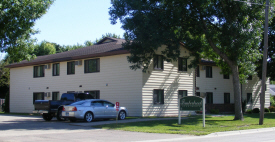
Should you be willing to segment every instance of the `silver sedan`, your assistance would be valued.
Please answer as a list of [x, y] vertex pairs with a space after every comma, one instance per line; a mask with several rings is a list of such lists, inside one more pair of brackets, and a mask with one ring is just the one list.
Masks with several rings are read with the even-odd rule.
[[62, 113], [62, 117], [67, 118], [71, 121], [73, 122], [77, 120], [78, 119], [83, 120], [84, 118], [84, 121], [89, 122], [93, 121], [95, 119], [107, 119], [119, 117], [117, 118], [121, 120], [125, 119], [128, 113], [127, 109], [124, 107], [119, 107], [117, 112], [116, 110], [116, 105], [108, 101], [99, 99], [90, 99], [88, 100], [79, 101], [63, 107]]

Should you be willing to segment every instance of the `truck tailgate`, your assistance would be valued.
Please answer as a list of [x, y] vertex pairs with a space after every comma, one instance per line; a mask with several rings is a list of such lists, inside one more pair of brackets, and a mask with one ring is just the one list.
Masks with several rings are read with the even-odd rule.
[[51, 101], [47, 100], [36, 100], [34, 104], [34, 109], [37, 110], [49, 110], [50, 106], [50, 103], [49, 102]]

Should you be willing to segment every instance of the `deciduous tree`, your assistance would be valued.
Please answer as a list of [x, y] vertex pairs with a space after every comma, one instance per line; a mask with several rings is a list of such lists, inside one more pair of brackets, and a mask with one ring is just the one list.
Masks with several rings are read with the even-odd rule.
[[45, 14], [50, 5], [53, 3], [53, 0], [1, 0], [0, 5], [0, 47], [1, 51], [5, 51], [4, 50], [9, 48], [10, 47], [15, 47], [19, 44], [18, 40], [27, 39], [31, 36], [30, 35], [35, 33], [37, 32], [31, 28], [34, 26], [36, 20], [40, 18], [43, 14]]
[[166, 60], [176, 60], [180, 54], [179, 46], [179, 42], [184, 43], [185, 47], [192, 51], [192, 55], [196, 57], [197, 62], [202, 52], [217, 63], [218, 66], [221, 67], [224, 73], [231, 73], [233, 77], [235, 112], [235, 116], [234, 120], [243, 120], [243, 116], [241, 106], [241, 99], [240, 80], [245, 80], [249, 74], [254, 74], [255, 67], [254, 62], [260, 57], [258, 47], [260, 42], [264, 18], [264, 5], [252, 5], [251, 3], [260, 3], [264, 4], [264, 1], [252, 0], [246, 2], [242, 2], [230, 0], [149, 0], [112, 0], [112, 6], [109, 12], [112, 24], [115, 24], [119, 19], [122, 24], [122, 27], [126, 32], [125, 36], [126, 42], [123, 46], [131, 52], [128, 61], [133, 64], [130, 68], [135, 69], [142, 68], [146, 70], [157, 49], [162, 45], [168, 46], [162, 53]]

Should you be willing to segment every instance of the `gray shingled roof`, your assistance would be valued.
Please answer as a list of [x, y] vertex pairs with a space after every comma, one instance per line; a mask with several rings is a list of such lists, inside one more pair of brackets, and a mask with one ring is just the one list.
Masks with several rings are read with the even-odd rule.
[[[33, 65], [45, 64], [49, 63], [65, 61], [83, 59], [87, 58], [91, 58], [105, 56], [109, 56], [113, 55], [129, 53], [130, 52], [126, 50], [122, 47], [122, 43], [126, 41], [123, 39], [110, 38], [108, 37], [103, 39], [96, 44], [92, 46], [81, 48], [78, 49], [65, 52], [48, 55], [43, 56], [39, 56], [35, 59], [29, 61], [25, 60], [18, 63], [14, 63], [6, 66], [6, 67], [10, 68], [26, 66]], [[106, 40], [112, 40], [109, 42], [105, 43]]]
[[275, 85], [271, 85], [270, 83], [270, 94], [274, 96], [275, 96]]

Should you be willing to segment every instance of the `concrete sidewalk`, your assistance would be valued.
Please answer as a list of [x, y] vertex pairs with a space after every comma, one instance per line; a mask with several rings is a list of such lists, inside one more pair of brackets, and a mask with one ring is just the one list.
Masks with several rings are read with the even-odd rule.
[[253, 133], [264, 132], [275, 131], [275, 127], [270, 127], [272, 128], [264, 128], [254, 129], [242, 130], [232, 131], [220, 132], [212, 133], [208, 135], [205, 135], [210, 137], [217, 136], [227, 136], [231, 135], [246, 134]]

